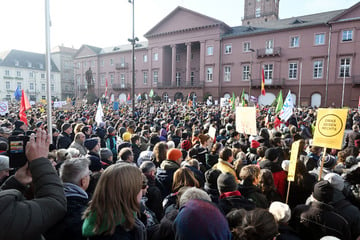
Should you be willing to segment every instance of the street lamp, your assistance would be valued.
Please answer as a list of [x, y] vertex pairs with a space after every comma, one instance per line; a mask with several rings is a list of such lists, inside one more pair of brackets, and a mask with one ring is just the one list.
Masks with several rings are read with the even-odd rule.
[[249, 49], [250, 53], [251, 51], [251, 65], [250, 65], [251, 67], [249, 75], [249, 92], [248, 103], [250, 107], [251, 92], [252, 78], [252, 73], [251, 75], [252, 71], [253, 59], [253, 54], [255, 51], [254, 49], [250, 48]]
[[135, 35], [134, 30], [134, 0], [128, 0], [128, 2], [132, 4], [132, 38], [127, 40], [132, 43], [132, 89], [131, 87], [132, 94], [131, 92], [132, 98], [132, 106], [133, 118], [135, 115], [135, 47], [136, 41], [140, 41], [139, 40], [138, 38], [133, 35]]

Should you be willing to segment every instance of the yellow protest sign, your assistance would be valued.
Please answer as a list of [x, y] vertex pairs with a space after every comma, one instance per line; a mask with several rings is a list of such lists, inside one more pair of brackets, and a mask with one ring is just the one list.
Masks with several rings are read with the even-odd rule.
[[300, 144], [300, 140], [297, 140], [299, 141], [295, 141], [292, 145], [291, 150], [290, 162], [288, 170], [288, 176], [287, 180], [290, 181], [294, 181], [296, 169], [296, 166], [298, 155]]
[[315, 131], [313, 141], [313, 145], [322, 147], [338, 149], [342, 148], [343, 141], [343, 137], [346, 123], [348, 109], [319, 109], [317, 112], [317, 118]]
[[252, 135], [256, 135], [257, 134], [256, 123], [256, 108], [254, 107], [236, 107], [236, 131], [243, 133]]

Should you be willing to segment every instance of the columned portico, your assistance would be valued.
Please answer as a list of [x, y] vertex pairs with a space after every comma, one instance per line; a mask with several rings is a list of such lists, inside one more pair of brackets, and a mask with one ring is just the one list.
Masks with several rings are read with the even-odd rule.
[[204, 73], [205, 69], [204, 70], [205, 62], [205, 41], [200, 41], [200, 75], [199, 73], [200, 78], [199, 80], [201, 81], [205, 81], [205, 71]]

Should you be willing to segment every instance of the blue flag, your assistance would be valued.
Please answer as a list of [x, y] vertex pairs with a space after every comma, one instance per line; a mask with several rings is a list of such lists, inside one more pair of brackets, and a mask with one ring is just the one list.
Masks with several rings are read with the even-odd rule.
[[18, 85], [17, 88], [14, 93], [14, 96], [17, 101], [20, 101], [22, 94], [22, 93]]

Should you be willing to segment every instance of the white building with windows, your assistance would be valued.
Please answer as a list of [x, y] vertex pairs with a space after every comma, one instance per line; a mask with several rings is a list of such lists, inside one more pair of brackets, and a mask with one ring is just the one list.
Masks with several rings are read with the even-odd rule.
[[[15, 101], [14, 93], [17, 87], [25, 91], [26, 95], [30, 101], [38, 102], [42, 99], [46, 99], [47, 93], [47, 85], [45, 61], [45, 54], [36, 53], [17, 50], [11, 50], [6, 52], [0, 53], [0, 82], [3, 86], [0, 90], [0, 100]], [[52, 100], [65, 100], [61, 98], [61, 82], [60, 73], [56, 65], [52, 62], [50, 78], [51, 86], [50, 84]]]

